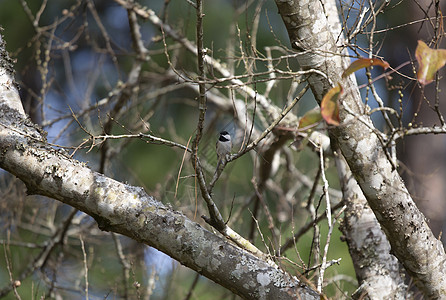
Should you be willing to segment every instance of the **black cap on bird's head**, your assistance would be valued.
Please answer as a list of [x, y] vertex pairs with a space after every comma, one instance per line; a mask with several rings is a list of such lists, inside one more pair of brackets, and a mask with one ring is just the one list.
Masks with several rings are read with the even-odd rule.
[[228, 132], [226, 131], [221, 131], [220, 134], [219, 140], [223, 142], [230, 140], [230, 137]]

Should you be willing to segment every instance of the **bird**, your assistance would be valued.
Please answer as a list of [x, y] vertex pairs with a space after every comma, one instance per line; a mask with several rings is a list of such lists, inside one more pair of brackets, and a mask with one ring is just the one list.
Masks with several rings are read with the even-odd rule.
[[232, 147], [232, 143], [230, 134], [226, 131], [221, 131], [218, 139], [216, 145], [216, 150], [219, 162], [219, 165], [222, 161], [227, 159], [227, 155], [231, 153]]

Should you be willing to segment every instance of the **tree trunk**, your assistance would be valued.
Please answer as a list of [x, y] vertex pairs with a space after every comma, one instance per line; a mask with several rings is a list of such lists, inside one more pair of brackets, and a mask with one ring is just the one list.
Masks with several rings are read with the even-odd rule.
[[[330, 133], [337, 142], [353, 174], [391, 244], [392, 252], [405, 267], [409, 274], [414, 277], [417, 284], [428, 298], [446, 298], [446, 257], [442, 243], [433, 235], [425, 220], [424, 215], [418, 210], [397, 171], [388, 160], [369, 117], [364, 114], [366, 108], [362, 103], [356, 83], [347, 77], [342, 85], [346, 88], [340, 103], [341, 126], [328, 129]], [[326, 92], [341, 80], [343, 60], [337, 48], [325, 16], [322, 5], [319, 1], [283, 1], [275, 0], [288, 32], [291, 44], [300, 54], [297, 59], [302, 68], [315, 71], [308, 79], [316, 100], [320, 103]]]

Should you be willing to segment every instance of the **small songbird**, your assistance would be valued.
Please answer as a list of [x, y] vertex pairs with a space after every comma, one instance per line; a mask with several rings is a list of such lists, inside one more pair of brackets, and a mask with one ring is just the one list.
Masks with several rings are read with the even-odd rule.
[[227, 155], [231, 153], [232, 147], [231, 137], [227, 131], [222, 131], [216, 144], [216, 150], [219, 162], [226, 160]]

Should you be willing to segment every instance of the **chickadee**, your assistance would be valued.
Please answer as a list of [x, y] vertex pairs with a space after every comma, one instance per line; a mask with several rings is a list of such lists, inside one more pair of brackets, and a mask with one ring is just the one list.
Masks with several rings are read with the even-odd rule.
[[231, 137], [227, 131], [222, 131], [216, 144], [216, 150], [219, 162], [226, 158], [227, 155], [230, 154], [232, 147]]

